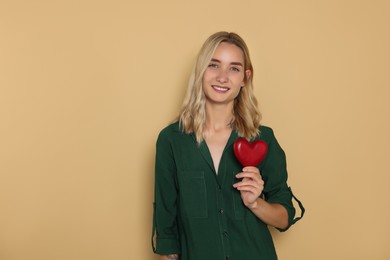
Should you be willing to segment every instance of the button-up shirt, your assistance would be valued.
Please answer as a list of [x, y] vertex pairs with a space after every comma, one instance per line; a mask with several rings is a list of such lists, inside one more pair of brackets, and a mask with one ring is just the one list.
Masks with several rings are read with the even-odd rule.
[[[266, 224], [257, 217], [244, 205], [239, 192], [233, 186], [234, 182], [242, 181], [234, 176], [242, 170], [242, 166], [235, 157], [233, 150], [233, 145], [238, 136], [237, 131], [232, 131], [221, 158], [218, 171], [214, 167], [211, 155], [205, 142], [197, 143], [194, 134], [185, 134], [180, 128], [178, 123], [174, 123], [161, 131], [156, 144], [155, 187], [154, 220], [153, 229], [156, 233], [155, 253], [163, 255], [172, 254], [180, 254], [180, 260], [220, 260], [224, 259], [237, 260], [269, 260], [277, 258], [272, 238]], [[264, 160], [258, 166], [264, 181], [264, 188], [261, 196], [268, 202], [281, 204], [287, 209], [290, 226], [294, 218], [295, 212], [292, 202], [292, 194], [287, 184], [287, 175], [285, 154], [276, 139], [271, 128], [260, 126], [260, 133], [256, 139], [265, 141], [268, 145], [268, 151]]]

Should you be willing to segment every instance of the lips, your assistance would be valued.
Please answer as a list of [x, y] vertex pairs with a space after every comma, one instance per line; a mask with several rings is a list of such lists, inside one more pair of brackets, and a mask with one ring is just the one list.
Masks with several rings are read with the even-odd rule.
[[227, 92], [230, 88], [222, 86], [214, 85], [212, 85], [212, 88], [218, 92], [223, 93]]

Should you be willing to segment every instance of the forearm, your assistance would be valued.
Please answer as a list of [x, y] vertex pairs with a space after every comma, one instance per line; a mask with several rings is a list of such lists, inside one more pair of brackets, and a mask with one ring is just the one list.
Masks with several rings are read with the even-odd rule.
[[160, 255], [160, 260], [179, 260], [179, 256], [176, 254], [173, 254], [169, 255]]
[[277, 228], [284, 229], [288, 227], [288, 214], [286, 208], [279, 204], [273, 203], [269, 203], [261, 198], [259, 198], [251, 205], [247, 205], [248, 208], [260, 219], [266, 224]]

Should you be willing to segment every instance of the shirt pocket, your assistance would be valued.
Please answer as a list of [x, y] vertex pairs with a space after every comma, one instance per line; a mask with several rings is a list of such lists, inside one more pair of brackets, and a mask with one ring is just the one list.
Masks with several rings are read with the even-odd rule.
[[178, 178], [180, 187], [180, 205], [184, 211], [187, 216], [194, 218], [208, 218], [207, 195], [205, 177], [203, 171], [181, 171]]
[[[246, 207], [243, 202], [241, 198], [241, 193], [237, 189], [233, 188], [234, 189], [232, 193], [233, 198], [232, 199], [233, 205], [234, 215], [236, 219], [243, 219], [245, 210], [246, 210]], [[238, 170], [237, 172], [233, 172], [232, 183], [232, 185], [238, 182], [242, 180], [240, 179], [238, 179], [234, 176], [240, 172]]]

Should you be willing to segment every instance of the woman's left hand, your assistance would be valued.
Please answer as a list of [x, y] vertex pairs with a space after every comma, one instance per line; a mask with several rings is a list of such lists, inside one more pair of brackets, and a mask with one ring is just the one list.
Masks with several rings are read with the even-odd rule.
[[243, 178], [242, 181], [236, 183], [232, 186], [240, 191], [242, 200], [246, 207], [251, 209], [257, 207], [257, 200], [261, 194], [263, 190], [264, 186], [264, 182], [258, 169], [258, 168], [249, 166], [242, 169], [244, 171], [236, 175], [236, 178]]

